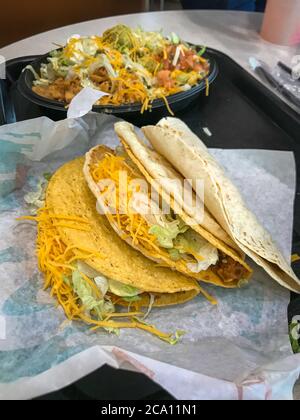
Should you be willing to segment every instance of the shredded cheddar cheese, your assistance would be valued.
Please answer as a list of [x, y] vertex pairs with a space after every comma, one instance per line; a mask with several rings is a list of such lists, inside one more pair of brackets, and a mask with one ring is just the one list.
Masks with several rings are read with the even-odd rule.
[[206, 96], [208, 97], [209, 96], [210, 88], [209, 79], [207, 78], [205, 79], [206, 85]]
[[[103, 195], [103, 204], [107, 207], [106, 216], [111, 224], [117, 228], [120, 235], [125, 240], [130, 238], [133, 246], [143, 248], [152, 259], [158, 261], [160, 266], [169, 267], [173, 264], [173, 268], [183, 272], [188, 272], [188, 264], [203, 260], [204, 258], [191, 249], [185, 257], [175, 262], [170, 259], [170, 255], [166, 249], [158, 245], [156, 235], [149, 233], [151, 226], [142, 215], [132, 210], [130, 204], [133, 198], [134, 193], [139, 192], [139, 188], [135, 191], [130, 186], [131, 182], [141, 178], [141, 175], [128, 165], [125, 158], [107, 152], [104, 157], [91, 168], [91, 175], [94, 181], [99, 185], [102, 180], [110, 180], [114, 181], [114, 191], [107, 195], [108, 190], [100, 191]], [[120, 184], [122, 176], [126, 171], [127, 181], [126, 196], [123, 191], [120, 195]], [[201, 288], [201, 292], [205, 298], [213, 304], [217, 304], [216, 300]], [[151, 191], [148, 191], [148, 197], [151, 201]]]
[[[150, 227], [145, 217], [138, 213], [133, 211], [130, 204], [132, 202], [134, 194], [140, 190], [138, 185], [136, 191], [129, 187], [135, 180], [140, 179], [141, 176], [128, 166], [124, 157], [117, 156], [107, 153], [102, 160], [93, 167], [91, 173], [93, 180], [98, 184], [105, 179], [113, 180], [115, 188], [111, 195], [105, 190], [102, 195], [104, 204], [112, 211], [107, 211], [106, 215], [111, 224], [117, 227], [121, 235], [126, 238], [131, 238], [133, 246], [139, 246], [145, 249], [150, 256], [156, 260], [160, 260], [168, 266], [170, 265], [170, 256], [167, 250], [159, 246], [155, 235], [149, 233]], [[187, 264], [203, 259], [191, 249], [191, 257], [187, 256], [175, 263], [183, 270], [187, 270]], [[127, 195], [120, 194], [120, 184], [121, 178], [123, 173], [127, 173]], [[148, 191], [148, 197], [151, 201], [151, 191]]]
[[[115, 212], [117, 214], [106, 214], [110, 221], [110, 222], [117, 225], [124, 235], [129, 235], [132, 239], [134, 245], [142, 244], [152, 256], [156, 257], [161, 254], [165, 255], [165, 257], [169, 257], [167, 251], [161, 250], [155, 243], [156, 237], [150, 234], [149, 231], [150, 227], [145, 219], [139, 214], [132, 211], [129, 204], [133, 197], [134, 192], [127, 187], [127, 197], [125, 197], [122, 206], [126, 210], [126, 214], [120, 214], [119, 192], [120, 190], [120, 173], [124, 170], [127, 174], [127, 178], [128, 184], [135, 179], [139, 179], [139, 175], [133, 172], [131, 168], [129, 169], [123, 157], [117, 157], [108, 153], [101, 162], [94, 167], [92, 175], [94, 181], [98, 183], [104, 179], [111, 179], [115, 184], [116, 188], [114, 197], [109, 197], [110, 205], [116, 205]], [[108, 205], [108, 201], [104, 204]]]
[[[78, 230], [86, 230], [87, 221], [76, 216], [73, 217], [61, 215], [54, 215], [46, 208], [38, 210], [38, 214], [35, 218], [30, 216], [17, 219], [24, 220], [34, 221], [38, 224], [37, 247], [38, 262], [40, 271], [44, 273], [45, 277], [44, 289], [51, 289], [50, 293], [62, 307], [69, 321], [70, 320], [80, 320], [92, 326], [91, 330], [98, 330], [99, 328], [112, 329], [138, 329], [146, 331], [169, 343], [173, 343], [173, 335], [164, 333], [152, 326], [141, 321], [136, 317], [144, 315], [141, 311], [104, 314], [104, 320], [99, 320], [94, 318], [86, 313], [86, 309], [76, 294], [69, 281], [75, 268], [74, 263], [80, 261], [94, 257], [102, 257], [101, 253], [97, 251], [78, 246], [67, 247], [64, 243], [59, 234], [57, 227], [65, 227]], [[83, 273], [79, 273], [91, 288], [98, 299], [103, 298], [100, 291], [92, 279], [91, 279]], [[58, 224], [57, 220], [75, 222], [79, 225], [75, 226], [68, 224]], [[112, 295], [111, 300], [115, 306], [122, 298]], [[128, 321], [124, 322], [113, 320], [127, 317]]]
[[174, 112], [171, 110], [173, 109], [171, 109], [166, 96], [164, 95], [162, 95], [162, 98], [165, 103], [169, 113], [173, 116], [175, 116]]

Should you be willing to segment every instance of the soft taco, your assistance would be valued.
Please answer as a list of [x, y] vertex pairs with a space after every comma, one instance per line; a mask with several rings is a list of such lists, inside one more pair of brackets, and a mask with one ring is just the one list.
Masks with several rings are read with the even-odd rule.
[[[201, 289], [196, 281], [179, 273], [157, 265], [129, 246], [113, 231], [105, 216], [99, 215], [96, 208], [96, 201], [86, 183], [83, 173], [84, 158], [80, 158], [66, 164], [53, 175], [47, 188], [45, 206], [38, 211], [37, 217], [27, 217], [23, 219], [35, 220], [38, 224], [37, 250], [39, 267], [45, 276], [45, 288], [51, 288], [51, 294], [56, 298], [70, 320], [81, 320], [95, 328], [106, 328], [110, 333], [122, 328], [138, 328], [154, 334], [163, 340], [173, 343], [175, 337], [160, 331], [143, 321], [142, 308], [161, 307], [187, 302], [201, 293]], [[118, 307], [130, 307], [126, 313]], [[213, 303], [213, 299], [203, 292]]]
[[[115, 231], [125, 242], [151, 260], [162, 266], [170, 268], [176, 272], [180, 272], [197, 280], [228, 288], [238, 287], [250, 278], [252, 272], [240, 253], [228, 245], [225, 241], [231, 242], [230, 238], [210, 216], [206, 216], [219, 235], [223, 236], [224, 241], [215, 236], [181, 208], [174, 196], [170, 201], [169, 214], [163, 211], [167, 195], [162, 185], [149, 174], [141, 163], [143, 159], [141, 155], [134, 154], [129, 145], [129, 136], [135, 136], [135, 141], [139, 142], [132, 126], [125, 123], [116, 124], [116, 130], [125, 149], [121, 150], [113, 150], [103, 146], [98, 146], [92, 149], [86, 156], [84, 171], [88, 185], [98, 201], [99, 206]], [[153, 202], [153, 189], [158, 194], [159, 200]], [[113, 181], [114, 189], [108, 188], [107, 184], [109, 180]], [[137, 191], [131, 185], [138, 186]], [[161, 160], [158, 165], [163, 166]], [[124, 190], [120, 193], [122, 185]]]
[[219, 164], [210, 154], [203, 142], [180, 120], [173, 118], [167, 118], [160, 121], [157, 126], [144, 127], [143, 132], [155, 150], [163, 156], [187, 179], [191, 179], [194, 187], [197, 179], [202, 179], [205, 184], [205, 204], [220, 225], [234, 241], [239, 248], [260, 266], [264, 268], [267, 273], [281, 285], [295, 292], [300, 293], [300, 281], [295, 274], [268, 232], [264, 229], [255, 216], [247, 207], [240, 193], [227, 176]]

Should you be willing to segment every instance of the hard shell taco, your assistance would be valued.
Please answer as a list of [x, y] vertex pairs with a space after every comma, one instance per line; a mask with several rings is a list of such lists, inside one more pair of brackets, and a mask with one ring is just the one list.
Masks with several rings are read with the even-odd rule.
[[[194, 218], [181, 208], [176, 194], [171, 197], [169, 210], [167, 214], [163, 211], [164, 205], [167, 200], [167, 191], [160, 178], [154, 179], [154, 175], [144, 165], [145, 161], [152, 161], [160, 170], [164, 168], [164, 160], [158, 160], [158, 156], [147, 154], [144, 160], [144, 153], [148, 150], [146, 146], [142, 144], [136, 135], [132, 126], [126, 123], [116, 124], [116, 130], [125, 150], [121, 151], [110, 149], [104, 146], [98, 146], [91, 150], [86, 156], [84, 171], [87, 182], [91, 190], [97, 199], [100, 207], [115, 231], [125, 242], [148, 258], [159, 264], [198, 280], [220, 286], [230, 288], [237, 287], [250, 278], [252, 272], [250, 268], [244, 261], [241, 253], [229, 245], [233, 241], [205, 209], [205, 226], [197, 223]], [[154, 202], [152, 193], [153, 189], [158, 195], [158, 201]], [[106, 184], [109, 180], [113, 181], [114, 189], [109, 188]], [[141, 182], [135, 183], [136, 180], [143, 181], [141, 186]], [[137, 146], [137, 151], [133, 146]]]

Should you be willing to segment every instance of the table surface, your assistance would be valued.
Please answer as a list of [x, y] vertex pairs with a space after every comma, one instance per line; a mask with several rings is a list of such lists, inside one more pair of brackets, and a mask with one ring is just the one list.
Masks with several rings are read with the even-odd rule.
[[[295, 55], [300, 54], [300, 47], [284, 47], [272, 44], [261, 39], [259, 32], [262, 22], [262, 14], [256, 13], [242, 12], [194, 10], [192, 11], [175, 11], [144, 13], [111, 17], [76, 24], [52, 30], [23, 40], [0, 49], [0, 54], [7, 60], [18, 57], [28, 55], [43, 54], [54, 48], [54, 44], [64, 44], [67, 38], [74, 34], [87, 35], [100, 34], [106, 29], [118, 23], [123, 23], [134, 27], [140, 25], [147, 30], [162, 30], [167, 34], [171, 32], [177, 33], [184, 39], [196, 44], [202, 44], [217, 49], [230, 56], [250, 72], [253, 73], [248, 64], [249, 57], [254, 56], [273, 66], [280, 60], [290, 65], [292, 59]], [[300, 382], [295, 388], [295, 398], [300, 400]]]
[[300, 53], [300, 47], [284, 47], [269, 43], [261, 39], [259, 32], [262, 22], [262, 14], [245, 12], [195, 10], [187, 11], [174, 11], [143, 13], [105, 18], [76, 24], [52, 30], [23, 40], [0, 49], [0, 54], [7, 59], [28, 55], [45, 53], [54, 48], [54, 43], [64, 44], [67, 38], [74, 34], [87, 35], [98, 34], [115, 24], [122, 23], [134, 26], [140, 25], [147, 30], [163, 29], [165, 33], [176, 32], [183, 38], [191, 42], [206, 45], [228, 54], [243, 66], [250, 70], [248, 63], [249, 56], [254, 56], [274, 65], [279, 59], [289, 64], [293, 56]]
[[[259, 34], [262, 23], [263, 15], [259, 13], [231, 11], [201, 10], [184, 10], [178, 11], [152, 12], [118, 16], [93, 20], [55, 29], [20, 41], [0, 49], [0, 55], [7, 60], [18, 57], [28, 55], [43, 54], [54, 48], [56, 44], [63, 45], [72, 34], [89, 35], [98, 34], [118, 23], [123, 23], [134, 27], [139, 25], [148, 30], [162, 29], [167, 34], [171, 32], [177, 33], [184, 39], [193, 43], [206, 45], [219, 50], [229, 55], [246, 69], [257, 77], [249, 66], [249, 57], [253, 56], [261, 59], [273, 67], [279, 60], [290, 66], [293, 57], [300, 54], [300, 45], [293, 47], [286, 47], [275, 45], [263, 40]], [[299, 109], [292, 107], [299, 113]]]

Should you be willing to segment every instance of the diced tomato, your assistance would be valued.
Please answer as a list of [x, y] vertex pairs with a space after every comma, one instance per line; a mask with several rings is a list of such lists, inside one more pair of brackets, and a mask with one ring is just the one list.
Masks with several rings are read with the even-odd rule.
[[166, 59], [164, 60], [163, 61], [163, 69], [166, 70], [170, 70], [171, 66], [172, 66], [171, 62], [167, 59]]
[[[166, 47], [167, 59], [160, 58], [164, 71], [173, 71], [175, 68], [182, 71], [189, 71], [193, 70], [199, 72], [203, 70], [207, 71], [209, 69], [209, 65], [206, 61], [202, 63], [194, 50], [184, 50], [184, 54], [181, 50], [180, 54], [179, 59], [175, 67], [173, 64], [174, 58], [176, 54], [177, 46], [172, 44], [171, 46]], [[161, 86], [165, 86], [166, 81], [171, 82], [170, 76], [167, 79], [161, 80], [159, 82]], [[161, 76], [166, 78], [166, 75]]]
[[158, 85], [164, 87], [168, 89], [172, 88], [174, 86], [174, 82], [171, 78], [171, 71], [167, 70], [160, 70], [157, 74], [157, 79]]
[[193, 69], [194, 71], [199, 72], [202, 70], [203, 70], [203, 66], [199, 63], [195, 63], [197, 64], [194, 64]]

